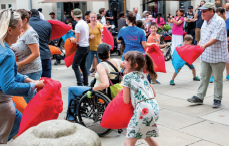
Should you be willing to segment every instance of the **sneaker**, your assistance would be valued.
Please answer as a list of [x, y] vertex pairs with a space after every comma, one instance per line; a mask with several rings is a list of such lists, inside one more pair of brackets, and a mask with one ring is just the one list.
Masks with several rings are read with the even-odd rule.
[[212, 83], [214, 82], [214, 77], [212, 75], [209, 82]]
[[200, 99], [196, 96], [193, 96], [193, 97], [186, 100], [192, 103], [203, 104], [203, 100]]
[[229, 75], [228, 76], [227, 74], [226, 79], [229, 80]]
[[200, 79], [197, 75], [195, 78], [192, 79], [195, 81], [200, 81]]
[[221, 105], [221, 101], [219, 100], [215, 100], [214, 98], [213, 108], [219, 108]]
[[175, 85], [174, 80], [171, 80], [170, 83], [170, 85]]

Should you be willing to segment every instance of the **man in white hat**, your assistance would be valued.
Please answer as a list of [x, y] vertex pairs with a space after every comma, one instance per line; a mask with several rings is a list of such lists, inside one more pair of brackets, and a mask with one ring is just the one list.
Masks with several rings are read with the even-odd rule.
[[202, 7], [198, 8], [201, 10], [201, 14], [204, 21], [203, 26], [202, 24], [201, 31], [200, 44], [204, 51], [201, 55], [200, 60], [201, 58], [201, 72], [200, 77], [201, 75], [200, 85], [197, 92], [197, 96], [193, 96], [193, 97], [188, 99], [189, 102], [200, 104], [203, 104], [204, 97], [206, 96], [207, 89], [209, 84], [209, 80], [211, 76], [212, 72], [213, 73], [214, 79], [214, 100], [213, 107], [216, 108], [221, 106], [222, 95], [223, 91], [223, 71], [224, 71], [228, 55], [227, 42], [227, 38], [226, 25], [224, 20], [215, 13], [216, 8], [214, 4], [212, 3], [205, 3]]

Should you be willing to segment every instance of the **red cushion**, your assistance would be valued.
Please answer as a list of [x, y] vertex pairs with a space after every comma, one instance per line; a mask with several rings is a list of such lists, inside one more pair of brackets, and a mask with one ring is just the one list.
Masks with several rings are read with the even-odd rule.
[[51, 55], [60, 55], [61, 53], [61, 51], [56, 47], [52, 45], [47, 45], [49, 46]]
[[187, 33], [184, 31], [183, 32], [183, 39]]
[[191, 65], [203, 52], [204, 51], [203, 48], [199, 47], [201, 46], [187, 45], [183, 45], [185, 46], [177, 47], [176, 48], [177, 52], [184, 61]]
[[52, 27], [51, 40], [53, 40], [61, 37], [67, 33], [68, 31], [72, 29], [69, 25], [67, 25], [64, 23], [60, 21], [56, 20], [47, 20], [51, 25]]
[[75, 53], [67, 57], [65, 57], [64, 62], [65, 60], [65, 64], [67, 68], [72, 65], [74, 59]]
[[73, 54], [75, 54], [75, 53], [77, 49], [77, 47], [76, 43], [73, 43], [69, 40], [71, 39], [67, 39], [65, 42], [65, 46], [64, 44], [65, 50], [65, 57], [67, 57]]
[[159, 47], [157, 45], [153, 45], [147, 49], [146, 53], [148, 53], [151, 57], [153, 61], [154, 65], [154, 70], [157, 72], [161, 72], [166, 73], [165, 63], [165, 59], [163, 54]]
[[106, 108], [101, 121], [101, 127], [107, 128], [110, 129], [122, 129], [127, 127], [130, 120], [133, 115], [134, 111], [134, 109], [131, 102], [128, 103], [130, 104], [125, 104], [123, 100], [123, 90], [122, 90], [120, 91], [119, 91], [116, 97], [110, 102]]
[[114, 40], [112, 35], [108, 30], [108, 29], [104, 27], [103, 30], [103, 42], [108, 44], [112, 46], [112, 50], [111, 48], [112, 51], [114, 47]]
[[21, 121], [19, 130], [18, 135], [19, 135], [28, 129], [33, 126], [35, 126], [44, 121], [55, 119], [57, 119], [59, 115], [63, 110], [63, 104], [61, 92], [61, 83], [58, 81], [53, 80], [50, 78], [42, 78], [40, 79], [45, 81], [45, 86], [37, 92], [37, 93], [32, 99], [29, 103], [24, 111]]

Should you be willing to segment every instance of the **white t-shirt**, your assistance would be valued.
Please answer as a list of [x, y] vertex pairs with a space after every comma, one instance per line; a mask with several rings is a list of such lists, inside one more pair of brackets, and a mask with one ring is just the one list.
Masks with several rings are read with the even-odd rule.
[[75, 33], [80, 33], [80, 35], [79, 42], [77, 44], [82, 47], [88, 47], [89, 45], [89, 27], [87, 23], [82, 19], [78, 21], [78, 22], [75, 26]]
[[44, 15], [40, 12], [38, 10], [39, 14], [40, 19], [41, 19], [45, 20]]
[[229, 10], [225, 10], [225, 14], [226, 18], [229, 18]]
[[101, 22], [103, 25], [106, 24], [106, 19], [104, 15], [101, 20]]

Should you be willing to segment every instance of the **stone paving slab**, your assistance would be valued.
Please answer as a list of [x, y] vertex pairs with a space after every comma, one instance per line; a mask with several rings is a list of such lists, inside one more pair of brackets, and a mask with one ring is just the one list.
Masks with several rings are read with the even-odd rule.
[[176, 99], [172, 99], [170, 100], [169, 100], [162, 102], [159, 103], [159, 106], [164, 108], [167, 109], [175, 111], [181, 113], [189, 115], [196, 117], [197, 117], [211, 113], [220, 110], [220, 108], [216, 109], [215, 109], [210, 106], [202, 104], [204, 105], [201, 105], [193, 104], [187, 101], [188, 100]]
[[200, 117], [201, 118], [211, 121], [212, 121], [223, 124], [229, 126], [229, 112], [228, 108], [226, 111], [226, 109], [222, 109], [222, 110], [211, 113]]
[[[184, 133], [179, 132], [175, 130], [170, 129], [162, 126], [159, 126], [160, 131], [161, 133], [159, 137], [155, 138], [159, 145], [160, 146], [185, 146], [191, 144], [200, 140], [200, 139], [189, 135]], [[145, 144], [148, 144], [143, 140], [139, 140]]]
[[[223, 97], [221, 103], [221, 108], [229, 108], [229, 98], [227, 97]], [[214, 101], [214, 96], [210, 96], [212, 97], [205, 98], [203, 102], [204, 102], [204, 104], [211, 106], [212, 106], [214, 102], [213, 99]]]
[[213, 143], [218, 144], [225, 146], [228, 146], [229, 144], [228, 136], [229, 134], [229, 126], [223, 125], [215, 122], [205, 121], [204, 121], [188, 127], [184, 128], [178, 131], [197, 137], [198, 137], [205, 140], [209, 141]]
[[202, 121], [204, 120], [202, 119], [190, 116], [173, 111], [165, 109], [164, 110], [160, 110], [160, 118], [159, 116], [158, 124], [162, 125], [162, 126], [177, 130], [188, 126], [193, 125]]
[[190, 145], [188, 146], [221, 146], [217, 144], [216, 144], [203, 140], [200, 141]]

